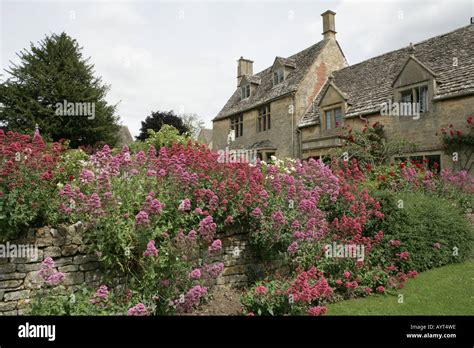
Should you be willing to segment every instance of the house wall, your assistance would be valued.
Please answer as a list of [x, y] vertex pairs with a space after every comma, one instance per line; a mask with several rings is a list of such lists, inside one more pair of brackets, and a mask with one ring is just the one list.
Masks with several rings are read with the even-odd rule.
[[[258, 107], [243, 113], [243, 119], [244, 125], [243, 136], [237, 138], [228, 149], [235, 149], [248, 148], [258, 141], [269, 140], [276, 148], [275, 155], [279, 158], [298, 157], [300, 152], [298, 147], [299, 140], [295, 131], [298, 123], [327, 79], [330, 73], [347, 65], [345, 60], [335, 40], [329, 40], [309, 69], [301, 82], [295, 94], [285, 96], [271, 102], [271, 129], [263, 132], [257, 132]], [[227, 147], [227, 137], [230, 127], [230, 118], [213, 121], [213, 150], [221, 150]]]
[[[452, 170], [459, 170], [464, 164], [467, 159], [465, 153], [459, 152], [459, 162], [453, 162], [453, 155], [445, 153], [443, 148], [441, 136], [437, 135], [443, 127], [447, 129], [452, 124], [454, 130], [467, 131], [467, 125], [466, 121], [469, 116], [473, 116], [474, 112], [474, 96], [456, 98], [436, 101], [432, 100], [429, 106], [429, 111], [421, 114], [419, 119], [413, 119], [413, 117], [402, 116], [398, 117], [392, 116], [383, 116], [376, 114], [363, 117], [368, 119], [370, 123], [379, 122], [384, 126], [385, 133], [388, 141], [394, 141], [398, 139], [404, 139], [416, 144], [417, 148], [416, 151], [406, 155], [421, 155], [440, 154], [442, 168], [446, 168]], [[328, 140], [321, 136], [321, 126], [315, 126], [302, 128], [303, 145], [306, 141], [307, 146], [303, 149], [302, 158], [306, 159], [310, 157], [324, 155], [329, 153], [330, 148], [317, 148], [326, 145]], [[365, 121], [357, 117], [344, 118], [344, 123], [356, 130], [364, 127]], [[471, 158], [467, 166], [472, 164], [474, 160]], [[472, 167], [470, 174], [474, 174]], [[317, 139], [313, 142], [308, 142], [313, 139]]]

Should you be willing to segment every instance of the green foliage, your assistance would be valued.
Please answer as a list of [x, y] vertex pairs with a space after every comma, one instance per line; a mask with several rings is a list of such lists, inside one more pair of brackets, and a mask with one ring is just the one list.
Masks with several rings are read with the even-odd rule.
[[168, 125], [173, 127], [177, 130], [180, 135], [188, 134], [192, 129], [188, 128], [193, 121], [193, 120], [190, 121], [188, 116], [187, 125], [184, 120], [178, 116], [172, 111], [164, 112], [158, 111], [156, 112], [152, 112], [151, 115], [146, 117], [145, 121], [143, 121], [139, 136], [138, 135], [137, 139], [143, 141], [149, 137], [151, 133], [148, 131], [151, 130], [157, 132], [161, 130], [164, 125]]
[[148, 130], [148, 137], [145, 141], [146, 147], [153, 146], [158, 150], [162, 147], [169, 147], [175, 144], [184, 144], [190, 139], [186, 136], [181, 134], [177, 129], [172, 126], [168, 125], [163, 125], [159, 131], [157, 132], [151, 129]]
[[350, 127], [345, 127], [345, 132], [340, 137], [345, 140], [342, 146], [335, 151], [335, 156], [343, 158], [346, 154], [351, 158], [356, 158], [361, 166], [368, 164], [372, 165], [378, 165], [386, 163], [395, 155], [400, 155], [405, 152], [414, 151], [415, 145], [402, 139], [394, 139], [389, 142], [386, 139], [383, 127], [384, 126], [377, 122], [371, 125], [367, 123], [361, 131], [353, 131]]
[[[245, 308], [245, 313], [247, 314], [252, 313], [256, 315], [273, 315], [271, 316], [280, 315], [284, 315], [290, 312], [292, 307], [289, 301], [288, 295], [285, 294], [289, 287], [289, 283], [283, 280], [274, 280], [266, 282], [258, 282], [242, 295], [241, 300], [242, 304]], [[254, 291], [259, 287], [264, 287], [267, 293], [259, 294]]]
[[28, 315], [47, 316], [55, 315], [56, 316], [84, 316], [107, 315], [123, 315], [127, 313], [127, 301], [124, 295], [116, 291], [110, 291], [108, 301], [98, 304], [93, 304], [91, 301], [94, 295], [94, 291], [88, 288], [84, 287], [75, 292], [63, 285], [52, 288], [50, 287], [43, 288], [36, 292], [28, 306], [29, 311]]
[[414, 269], [418, 271], [422, 271], [451, 263], [462, 262], [468, 258], [471, 252], [472, 230], [467, 220], [463, 217], [462, 212], [446, 199], [418, 192], [394, 193], [387, 191], [380, 191], [372, 193], [381, 203], [385, 216], [383, 229], [386, 241], [393, 240], [401, 240], [400, 250], [407, 250], [410, 254], [409, 259], [402, 264], [402, 270]]
[[[464, 131], [460, 130], [454, 130], [452, 125], [449, 126], [448, 130], [444, 129], [441, 129], [442, 139], [447, 154], [451, 155], [455, 152], [459, 153], [458, 154], [458, 161], [455, 162], [455, 165], [459, 165], [459, 170], [466, 170], [469, 172], [472, 167], [471, 159], [474, 154], [474, 126], [473, 115], [467, 118], [466, 128], [468, 128]], [[463, 155], [459, 155], [460, 152]]]
[[[6, 125], [6, 129], [21, 132], [32, 133], [37, 123], [46, 139], [57, 141], [63, 138], [69, 139], [73, 148], [81, 145], [92, 145], [102, 140], [112, 146], [117, 142], [119, 127], [117, 123], [118, 118], [115, 114], [116, 107], [108, 104], [105, 99], [109, 86], [103, 84], [100, 78], [94, 76], [94, 66], [82, 57], [81, 49], [78, 42], [64, 33], [48, 36], [37, 44], [31, 44], [30, 50], [25, 50], [18, 54], [20, 64], [13, 64], [7, 72], [11, 76], [0, 85], [0, 121]], [[57, 103], [65, 102], [72, 103], [95, 103], [95, 115], [93, 119], [87, 117], [56, 115]]]

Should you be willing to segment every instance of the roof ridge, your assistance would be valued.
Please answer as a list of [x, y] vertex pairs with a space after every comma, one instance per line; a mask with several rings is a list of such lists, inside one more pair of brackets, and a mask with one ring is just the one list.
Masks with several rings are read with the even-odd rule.
[[[406, 46], [401, 48], [395, 49], [367, 59], [354, 64], [348, 65], [349, 66], [343, 68], [336, 71], [336, 73], [343, 70], [354, 67], [372, 60], [374, 60], [387, 55], [392, 54], [395, 52], [405, 50], [409, 50], [410, 46]], [[455, 32], [460, 31], [467, 28], [471, 26], [472, 25], [468, 25], [456, 29], [449, 32], [428, 38], [413, 44], [414, 47], [432, 40], [438, 39], [447, 35], [453, 34]], [[414, 54], [416, 55], [416, 50]]]
[[[294, 60], [296, 56], [301, 54], [306, 51], [308, 51], [318, 45], [328, 40], [320, 40], [320, 41], [292, 55], [287, 57], [279, 56], [275, 56], [274, 60], [277, 58], [289, 59], [293, 59]], [[271, 69], [273, 65], [270, 65], [270, 66], [254, 74], [253, 76], [257, 76], [257, 75], [261, 74], [269, 69]]]

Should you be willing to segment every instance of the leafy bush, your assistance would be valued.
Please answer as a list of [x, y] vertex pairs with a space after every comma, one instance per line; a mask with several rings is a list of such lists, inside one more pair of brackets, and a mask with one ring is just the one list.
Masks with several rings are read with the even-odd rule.
[[[467, 259], [471, 252], [472, 230], [467, 220], [462, 216], [462, 212], [445, 199], [424, 194], [420, 192], [410, 192], [397, 193], [386, 191], [375, 193], [377, 197], [381, 198], [382, 208], [385, 214], [384, 227], [387, 250], [393, 249], [399, 254], [403, 249], [409, 252], [410, 258], [401, 264], [401, 270], [415, 269], [421, 271], [451, 263], [461, 262]], [[392, 241], [400, 241], [395, 243]]]

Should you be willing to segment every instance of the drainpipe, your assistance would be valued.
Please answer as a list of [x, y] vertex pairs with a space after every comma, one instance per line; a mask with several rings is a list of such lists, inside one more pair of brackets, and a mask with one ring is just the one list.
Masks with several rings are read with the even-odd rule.
[[292, 128], [291, 126], [292, 140], [292, 154], [293, 160], [295, 157], [295, 143], [294, 139], [295, 131], [294, 127], [295, 119], [294, 119], [296, 111], [295, 98], [295, 93], [293, 93], [292, 96], [292, 101], [293, 111], [291, 116]]

